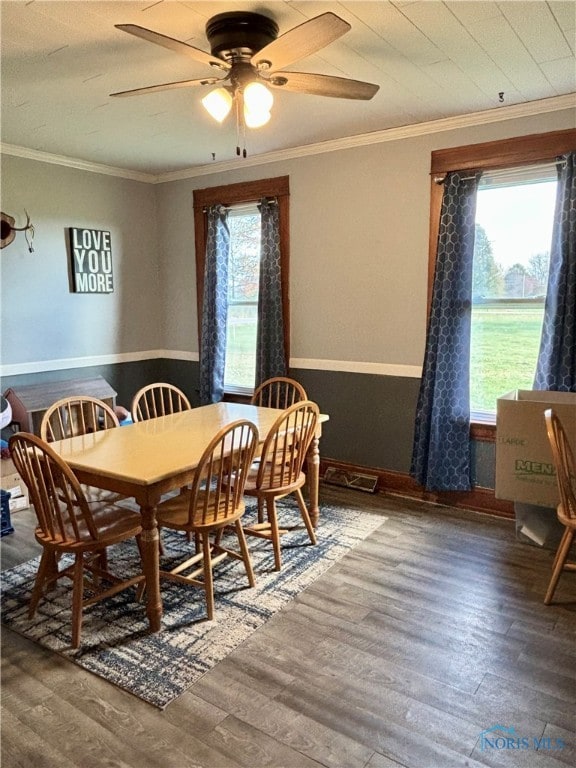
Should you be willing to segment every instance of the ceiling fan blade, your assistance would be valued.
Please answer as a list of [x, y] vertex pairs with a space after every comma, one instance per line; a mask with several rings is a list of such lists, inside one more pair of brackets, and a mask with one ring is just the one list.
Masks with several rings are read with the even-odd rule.
[[275, 72], [270, 79], [262, 78], [273, 87], [288, 91], [339, 98], [369, 100], [379, 91], [379, 85], [356, 80], [319, 74], [292, 72]]
[[122, 97], [146, 94], [166, 90], [207, 85], [212, 85], [227, 80], [227, 78], [204, 78], [202, 79], [188, 80], [162, 84], [124, 91], [112, 93], [110, 97]]
[[351, 29], [351, 25], [332, 12], [327, 12], [311, 19], [291, 29], [267, 45], [252, 56], [251, 63], [261, 70], [273, 71], [297, 61], [316, 52], [340, 37]]
[[225, 70], [230, 69], [230, 64], [202, 50], [189, 45], [188, 44], [134, 24], [121, 24], [114, 26], [120, 30], [126, 32], [142, 39], [162, 46], [177, 53], [181, 54], [205, 64]]

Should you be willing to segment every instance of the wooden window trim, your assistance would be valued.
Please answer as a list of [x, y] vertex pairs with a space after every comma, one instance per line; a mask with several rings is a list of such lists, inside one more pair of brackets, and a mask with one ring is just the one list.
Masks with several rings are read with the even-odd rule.
[[290, 313], [289, 290], [289, 176], [270, 178], [194, 190], [193, 199], [195, 236], [198, 336], [199, 350], [201, 343], [201, 325], [207, 228], [206, 208], [217, 203], [226, 206], [246, 203], [257, 202], [264, 197], [273, 197], [277, 199], [279, 208], [280, 248], [282, 279], [282, 304], [284, 323], [284, 340], [287, 368], [290, 360]]
[[[430, 227], [429, 234], [428, 299], [428, 317], [430, 309], [436, 261], [443, 188], [435, 179], [450, 171], [461, 170], [495, 170], [555, 160], [557, 156], [576, 150], [576, 129], [565, 130], [531, 135], [433, 151], [431, 155]], [[471, 438], [491, 442], [495, 441], [496, 424], [492, 422], [472, 421], [471, 426]]]

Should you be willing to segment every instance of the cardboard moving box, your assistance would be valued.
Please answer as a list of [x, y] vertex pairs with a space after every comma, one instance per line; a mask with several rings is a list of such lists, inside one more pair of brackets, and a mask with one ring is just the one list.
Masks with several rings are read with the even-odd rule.
[[9, 509], [11, 513], [30, 507], [28, 490], [11, 459], [1, 459], [0, 464], [0, 487], [4, 490], [10, 492]]
[[556, 476], [544, 418], [544, 411], [550, 407], [555, 411], [562, 423], [573, 451], [576, 455], [576, 393], [528, 390], [516, 390], [497, 399], [496, 465], [495, 496], [499, 498], [545, 507], [556, 507], [559, 502]]

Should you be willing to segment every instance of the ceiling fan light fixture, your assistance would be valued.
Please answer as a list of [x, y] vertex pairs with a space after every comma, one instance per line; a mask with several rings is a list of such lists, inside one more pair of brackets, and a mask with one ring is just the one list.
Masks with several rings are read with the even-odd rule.
[[201, 99], [203, 106], [214, 119], [222, 124], [234, 106], [236, 128], [237, 154], [246, 157], [246, 147], [241, 152], [240, 145], [245, 138], [245, 129], [261, 127], [269, 122], [274, 98], [268, 86], [289, 91], [329, 97], [366, 100], [371, 99], [379, 89], [378, 85], [329, 75], [283, 71], [285, 66], [315, 53], [350, 31], [352, 25], [332, 12], [326, 12], [307, 20], [279, 36], [278, 24], [268, 16], [256, 12], [230, 11], [211, 17], [206, 24], [206, 36], [210, 45], [210, 53], [184, 42], [134, 24], [114, 25], [119, 29], [143, 40], [151, 42], [227, 73], [225, 77], [210, 77], [166, 83], [110, 94], [115, 97], [147, 94], [168, 89], [202, 86], [218, 86]]
[[243, 90], [243, 98], [245, 109], [251, 113], [257, 113], [270, 112], [274, 100], [271, 91], [263, 84], [257, 81], [248, 83]]
[[216, 120], [221, 123], [227, 116], [232, 108], [233, 98], [230, 92], [224, 86], [211, 91], [201, 100], [203, 105], [210, 115]]
[[244, 119], [246, 127], [251, 128], [258, 128], [268, 123], [271, 117], [270, 111], [266, 110], [250, 110], [244, 105]]

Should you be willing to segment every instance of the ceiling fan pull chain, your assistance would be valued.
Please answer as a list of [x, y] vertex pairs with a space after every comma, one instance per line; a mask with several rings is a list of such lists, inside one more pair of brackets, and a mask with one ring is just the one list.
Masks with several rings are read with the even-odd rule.
[[[236, 94], [235, 104], [236, 116], [236, 143], [237, 141], [236, 152], [237, 156], [247, 157], [246, 144], [246, 126], [243, 111], [243, 99], [241, 90], [238, 90]], [[240, 145], [242, 145], [242, 149], [241, 151]]]
[[241, 156], [240, 143], [240, 103], [239, 105], [240, 100], [236, 98], [235, 102], [236, 120], [236, 152], [237, 156]]

